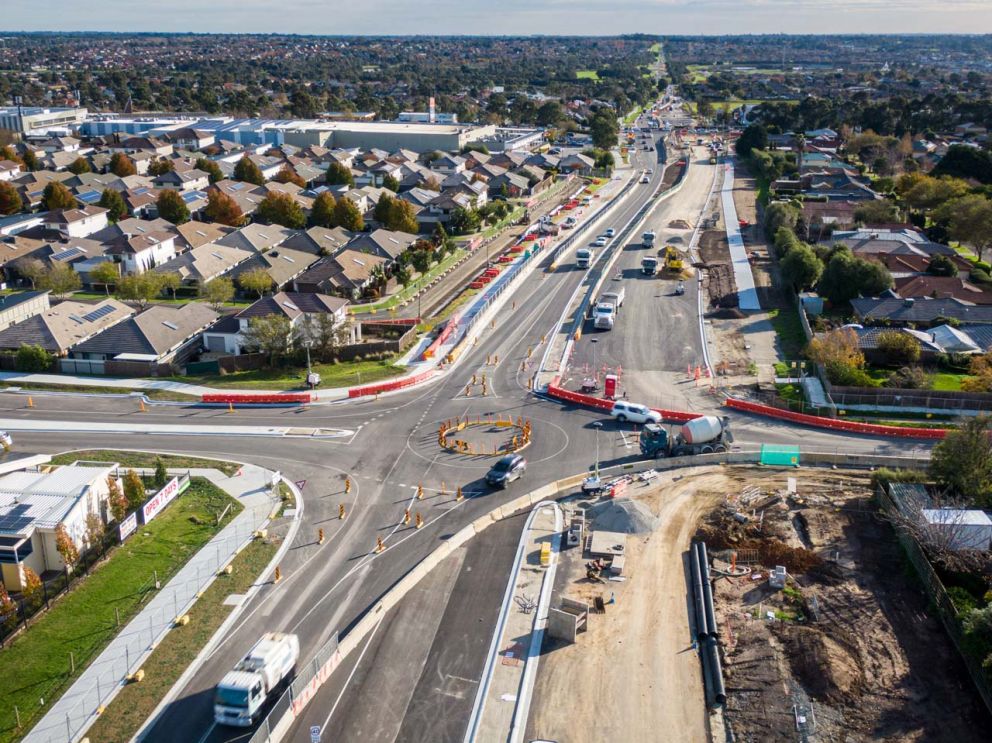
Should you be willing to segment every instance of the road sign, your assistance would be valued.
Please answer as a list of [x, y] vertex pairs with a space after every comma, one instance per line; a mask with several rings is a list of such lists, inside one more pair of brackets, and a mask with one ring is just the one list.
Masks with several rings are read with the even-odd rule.
[[315, 725], [310, 727], [310, 735], [311, 743], [320, 743], [321, 737], [321, 727]]
[[295, 481], [295, 483], [294, 483], [298, 489], [302, 491], [304, 488], [306, 484], [307, 480], [303, 479], [305, 480]]

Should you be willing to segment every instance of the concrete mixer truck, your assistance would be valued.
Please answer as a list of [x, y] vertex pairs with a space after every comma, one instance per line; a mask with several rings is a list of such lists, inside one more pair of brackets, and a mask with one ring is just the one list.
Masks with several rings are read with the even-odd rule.
[[703, 416], [689, 421], [682, 425], [678, 432], [670, 435], [666, 427], [659, 424], [649, 423], [643, 427], [639, 440], [641, 453], [648, 457], [696, 455], [727, 451], [733, 440], [729, 427], [729, 418], [713, 416]]

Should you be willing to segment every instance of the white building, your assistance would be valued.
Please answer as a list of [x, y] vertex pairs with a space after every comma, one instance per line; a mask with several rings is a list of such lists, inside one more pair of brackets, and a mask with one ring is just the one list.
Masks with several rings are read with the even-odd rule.
[[56, 548], [55, 531], [62, 524], [81, 552], [86, 546], [86, 517], [94, 513], [106, 522], [109, 477], [118, 477], [116, 463], [78, 462], [49, 472], [33, 471], [17, 471], [0, 477], [0, 565], [3, 583], [9, 592], [23, 590], [25, 579], [24, 568], [29, 567], [40, 576], [47, 571], [62, 571], [66, 566]]
[[953, 550], [975, 549], [985, 551], [989, 549], [992, 542], [992, 520], [983, 510], [946, 509], [922, 509], [921, 515], [927, 529], [932, 531], [933, 538]]
[[51, 211], [45, 216], [43, 224], [45, 228], [58, 232], [66, 239], [86, 237], [108, 226], [108, 216], [109, 210], [98, 206], [87, 206], [75, 209], [62, 209]]

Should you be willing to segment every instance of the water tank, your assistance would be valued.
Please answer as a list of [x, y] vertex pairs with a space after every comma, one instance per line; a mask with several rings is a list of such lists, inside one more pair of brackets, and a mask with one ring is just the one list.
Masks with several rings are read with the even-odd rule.
[[715, 416], [704, 416], [689, 421], [681, 427], [681, 435], [685, 442], [691, 444], [696, 444], [705, 443], [717, 439], [720, 435], [723, 429], [723, 425], [721, 419]]

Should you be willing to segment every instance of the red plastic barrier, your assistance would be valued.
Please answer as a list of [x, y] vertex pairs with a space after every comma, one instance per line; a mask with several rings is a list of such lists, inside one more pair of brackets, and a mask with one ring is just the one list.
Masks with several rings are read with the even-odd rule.
[[479, 280], [476, 280], [469, 283], [469, 288], [474, 289], [480, 289], [484, 287], [485, 283]]
[[726, 398], [725, 406], [746, 412], [816, 427], [839, 431], [869, 435], [924, 439], [943, 439], [948, 431], [943, 429], [912, 428], [872, 424], [817, 416], [789, 411], [734, 398]]
[[311, 401], [311, 393], [302, 393], [262, 394], [245, 394], [211, 393], [202, 395], [201, 402], [206, 403], [229, 404], [237, 405], [242, 404], [303, 404]]
[[434, 374], [434, 370], [431, 370], [409, 377], [402, 378], [398, 380], [349, 389], [348, 396], [351, 398], [374, 395], [379, 393], [401, 389], [417, 384], [425, 380]]
[[[555, 398], [601, 410], [612, 410], [613, 401], [575, 392], [558, 387], [556, 382], [548, 386], [547, 391], [548, 395]], [[653, 409], [660, 413], [665, 420], [684, 422], [698, 417], [702, 414], [660, 409]]]

